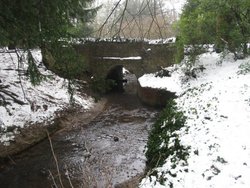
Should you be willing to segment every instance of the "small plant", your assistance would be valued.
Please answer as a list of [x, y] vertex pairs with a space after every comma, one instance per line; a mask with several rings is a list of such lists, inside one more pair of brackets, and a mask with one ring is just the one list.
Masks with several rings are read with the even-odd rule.
[[246, 62], [248, 63], [241, 64], [239, 67], [240, 70], [236, 73], [240, 74], [244, 74], [243, 75], [250, 73], [250, 62]]
[[81, 75], [85, 70], [86, 66], [84, 58], [79, 54], [76, 51], [73, 47], [66, 42], [61, 42], [61, 43], [50, 46], [50, 51], [55, 61], [54, 62], [53, 67], [49, 67], [61, 76], [68, 79], [72, 79], [79, 78]]
[[173, 100], [168, 102], [165, 109], [164, 109], [155, 123], [150, 133], [147, 145], [146, 158], [147, 156], [147, 165], [150, 170], [156, 167], [162, 166], [168, 157], [174, 155], [176, 156], [174, 162], [181, 160], [185, 160], [188, 155], [188, 148], [182, 145], [175, 131], [178, 130], [184, 126], [186, 119], [182, 112], [177, 109], [176, 103]]
[[[35, 85], [39, 85], [42, 81], [46, 79], [46, 76], [42, 75], [38, 69], [37, 65], [36, 64], [35, 60], [30, 50], [28, 50], [27, 55], [28, 61], [28, 65], [27, 74], [29, 77], [31, 83], [35, 86]], [[19, 57], [18, 61], [19, 61], [18, 63], [20, 64], [21, 63], [21, 59]]]
[[96, 99], [97, 99], [101, 96], [103, 95], [112, 89], [116, 83], [114, 82], [116, 81], [108, 79], [100, 78], [95, 78], [91, 81], [90, 86], [91, 84], [91, 90], [96, 94], [94, 95], [99, 95], [94, 97], [96, 97]]

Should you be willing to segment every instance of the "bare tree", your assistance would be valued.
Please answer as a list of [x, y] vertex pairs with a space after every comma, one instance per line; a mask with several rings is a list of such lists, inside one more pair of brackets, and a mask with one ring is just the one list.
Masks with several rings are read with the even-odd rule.
[[[102, 37], [113, 37], [138, 38], [143, 39], [146, 38], [163, 38], [170, 37], [174, 35], [172, 26], [177, 17], [175, 16], [176, 14], [173, 10], [169, 10], [164, 7], [164, 1], [162, 0], [117, 0], [109, 11], [106, 6], [106, 12], [105, 20], [101, 24], [96, 26], [98, 28], [95, 36]], [[111, 6], [110, 0], [108, 5]]]

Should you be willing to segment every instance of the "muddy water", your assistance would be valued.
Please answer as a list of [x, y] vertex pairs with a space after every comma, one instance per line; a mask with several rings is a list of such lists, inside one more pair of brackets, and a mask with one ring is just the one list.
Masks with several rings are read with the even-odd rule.
[[57, 158], [60, 174], [59, 176], [48, 139], [18, 156], [13, 159], [13, 163], [0, 171], [0, 187], [7, 188], [35, 188], [60, 187], [59, 177], [61, 176], [63, 187], [113, 187], [143, 173], [145, 166], [145, 158], [143, 153], [147, 139], [149, 129], [158, 113], [157, 110], [148, 108], [141, 105], [134, 93], [124, 93], [108, 95], [108, 103], [104, 111], [88, 124], [69, 130], [56, 133], [51, 139], [53, 144], [54, 152]]

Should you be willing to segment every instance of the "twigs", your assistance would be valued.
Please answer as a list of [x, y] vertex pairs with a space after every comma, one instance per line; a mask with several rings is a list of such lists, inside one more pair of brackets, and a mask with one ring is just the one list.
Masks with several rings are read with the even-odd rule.
[[16, 165], [16, 163], [9, 154], [8, 156], [8, 158], [12, 163], [12, 164]]
[[110, 18], [116, 9], [119, 5], [121, 1], [122, 0], [119, 0], [115, 5], [114, 7], [104, 22], [99, 29], [99, 37], [103, 36], [102, 35], [102, 32], [104, 27], [107, 23]]
[[[149, 0], [143, 1], [127, 0], [123, 1], [123, 3], [119, 0], [109, 14], [99, 29], [99, 38], [105, 36], [105, 37], [109, 36], [113, 38], [116, 37], [123, 37], [138, 38], [144, 39], [145, 37], [152, 38], [160, 38], [172, 36], [171, 34], [172, 30], [172, 23], [176, 18], [174, 13], [168, 10], [163, 8], [165, 3], [161, 0]], [[119, 8], [119, 4], [121, 4], [123, 8]], [[106, 28], [105, 35], [103, 32]]]
[[26, 103], [16, 98], [19, 97], [14, 93], [10, 91], [5, 90], [11, 86], [7, 85], [0, 85], [0, 93], [3, 93], [1, 94], [0, 94], [0, 98], [2, 99], [4, 104], [8, 104], [6, 97], [4, 95], [8, 96], [9, 97], [16, 103], [20, 105], [24, 105]]
[[[155, 0], [154, 1], [154, 11], [153, 13], [149, 4], [150, 0], [147, 0], [147, 3], [148, 9], [150, 13], [152, 19], [152, 23], [153, 23], [153, 21], [156, 25], [158, 29], [160, 36], [160, 38], [163, 38], [161, 31], [161, 29], [158, 22], [156, 15], [156, 9], [155, 11], [156, 7], [155, 8], [156, 4], [155, 6]], [[151, 29], [152, 25], [151, 23], [151, 25], [149, 29], [150, 31]]]
[[116, 32], [115, 37], [118, 33], [119, 35], [122, 29], [122, 26], [124, 18], [125, 12], [127, 8], [128, 2], [128, 0], [125, 1], [125, 6], [121, 15], [121, 19], [119, 29], [117, 33]]
[[[56, 165], [57, 173], [59, 181], [61, 188], [64, 188], [62, 180], [60, 171], [59, 166], [59, 164], [56, 156], [54, 150], [50, 136], [48, 130], [46, 130], [47, 135], [49, 142], [52, 154]], [[56, 182], [54, 181], [53, 181], [54, 183]]]
[[68, 180], [71, 188], [75, 188], [74, 187], [71, 180], [70, 175], [68, 170], [67, 165], [65, 165], [66, 173], [65, 173]]
[[[20, 105], [24, 105], [26, 103], [16, 98], [17, 97], [18, 97], [15, 93], [8, 91], [5, 90], [0, 87], [0, 92], [3, 93], [11, 98], [12, 98], [12, 100], [16, 103]], [[6, 98], [2, 95], [0, 95], [0, 97], [4, 99], [6, 103]]]
[[[46, 130], [47, 135], [49, 142], [53, 158], [56, 166], [57, 176], [59, 181], [59, 185], [57, 184], [55, 179], [51, 171], [49, 169], [49, 173], [52, 180], [53, 184], [56, 188], [63, 188], [65, 187], [62, 180], [62, 176], [60, 170], [58, 160], [56, 154], [55, 154], [51, 138], [50, 137], [48, 130]], [[71, 188], [74, 188], [73, 184], [71, 180], [67, 165], [65, 163], [65, 167], [66, 171], [65, 174]]]
[[[17, 57], [18, 66], [17, 71], [18, 69], [18, 76], [19, 80], [23, 95], [25, 101], [27, 99], [26, 96], [25, 91], [24, 91], [21, 77], [20, 70], [21, 72], [20, 67], [20, 65], [22, 61], [22, 58], [19, 54], [16, 48], [15, 47], [14, 51]], [[14, 66], [15, 66], [15, 62], [12, 56], [8, 50], [7, 52], [9, 55]]]
[[20, 72], [20, 64], [22, 61], [21, 55], [20, 57], [17, 50], [15, 47], [15, 52], [17, 56], [18, 60], [18, 71], [19, 69], [18, 75], [20, 83], [21, 88], [23, 93], [24, 99], [25, 100], [26, 98], [27, 100], [26, 95], [24, 91], [21, 77]]
[[57, 184], [56, 183], [53, 175], [50, 170], [48, 171], [53, 183], [54, 187], [57, 188], [58, 188]]

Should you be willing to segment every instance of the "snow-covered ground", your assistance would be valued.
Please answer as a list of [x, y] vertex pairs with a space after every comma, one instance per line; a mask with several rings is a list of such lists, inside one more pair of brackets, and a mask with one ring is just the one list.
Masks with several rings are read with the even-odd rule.
[[161, 185], [155, 176], [147, 177], [142, 180], [140, 187], [145, 188], [154, 187], [161, 188], [165, 187], [184, 188], [250, 188], [250, 142], [249, 138], [250, 132], [250, 58], [235, 61], [232, 54], [228, 54], [224, 60], [220, 63], [220, 55], [213, 52], [201, 54], [196, 66], [206, 68], [197, 74], [197, 77], [188, 79], [182, 71], [186, 69], [184, 64], [170, 68], [169, 69], [172, 73], [172, 77], [156, 78], [154, 74], [146, 75], [139, 79], [141, 85], [145, 86], [166, 88], [172, 91], [176, 91], [179, 96], [176, 100], [179, 109], [183, 111], [187, 119], [185, 126], [177, 132], [181, 143], [185, 146], [190, 146], [189, 155], [186, 166], [181, 160], [174, 169], [171, 160], [175, 155], [168, 158], [163, 166], [156, 169], [160, 178], [161, 174], [165, 185]]
[[[17, 56], [15, 52], [4, 49], [0, 49], [0, 97], [0, 120], [0, 142], [7, 144], [11, 140], [15, 139], [13, 132], [5, 131], [11, 127], [23, 127], [38, 123], [44, 122], [45, 125], [52, 122], [57, 115], [59, 111], [69, 107], [69, 94], [67, 88], [68, 81], [53, 74], [52, 72], [47, 70], [41, 63], [41, 54], [40, 50], [33, 50], [32, 53], [35, 58], [39, 68], [40, 72], [44, 75], [48, 76], [47, 79], [37, 86], [32, 86], [28, 78], [24, 75], [27, 68], [27, 54], [20, 50], [18, 55], [23, 56], [23, 62], [18, 65]], [[87, 109], [93, 104], [93, 100], [87, 96], [80, 95], [78, 92], [74, 97], [77, 104], [81, 105], [83, 109]], [[7, 94], [7, 92], [20, 101], [25, 103], [23, 105], [13, 102], [13, 99]], [[2, 105], [3, 101], [3, 97], [7, 103], [6, 105]]]

